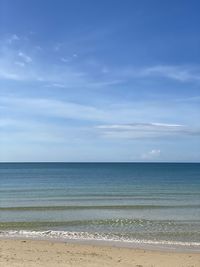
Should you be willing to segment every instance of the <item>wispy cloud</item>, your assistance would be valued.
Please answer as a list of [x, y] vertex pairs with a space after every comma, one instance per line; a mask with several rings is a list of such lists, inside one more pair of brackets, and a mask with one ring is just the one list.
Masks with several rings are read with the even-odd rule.
[[[32, 44], [24, 45], [24, 39], [15, 34], [14, 34], [5, 40], [1, 40], [0, 45], [0, 54], [1, 58], [0, 65], [0, 79], [4, 79], [22, 81], [38, 81], [55, 84], [63, 84], [67, 87], [95, 87], [100, 88], [119, 85], [122, 85], [127, 82], [133, 82], [133, 80], [165, 78], [174, 80], [182, 83], [187, 82], [200, 82], [200, 66], [172, 65], [158, 65], [137, 67], [133, 65], [129, 67], [125, 66], [120, 66], [120, 68], [113, 66], [112, 67], [105, 64], [101, 64], [98, 60], [93, 60], [93, 65], [95, 61], [95, 67], [81, 61], [81, 57], [77, 56], [80, 54], [70, 51], [70, 55], [65, 54], [57, 56], [57, 52], [62, 48], [63, 49], [62, 53], [66, 53], [66, 48], [64, 43], [56, 43], [53, 51], [54, 55], [51, 64], [45, 62], [45, 50], [40, 51], [41, 55], [37, 57], [39, 45]], [[60, 60], [55, 62], [55, 55]], [[48, 56], [48, 60], [50, 60], [52, 56]], [[89, 62], [89, 59], [83, 59]], [[16, 41], [19, 45], [15, 45]], [[9, 42], [9, 46], [5, 45]], [[44, 55], [44, 59], [42, 59], [42, 55]], [[27, 68], [23, 68], [26, 64]], [[32, 52], [37, 50], [37, 52]], [[15, 63], [13, 67], [13, 62]]]
[[[12, 80], [21, 81], [25, 80], [26, 81], [30, 79], [30, 78], [34, 78], [36, 76], [34, 74], [35, 70], [31, 69], [30, 64], [32, 61], [32, 57], [28, 55], [26, 55], [28, 54], [19, 48], [21, 47], [25, 48], [24, 42], [25, 41], [21, 38], [14, 34], [10, 37], [6, 39], [0, 40], [0, 79], [3, 80]], [[11, 44], [8, 47], [7, 43]], [[16, 46], [15, 41], [17, 41], [17, 45]]]
[[[27, 142], [58, 143], [65, 142], [67, 136], [68, 138], [71, 137], [71, 140], [75, 134], [75, 130], [70, 127], [66, 125], [61, 126], [52, 123], [48, 123], [46, 122], [45, 124], [34, 119], [22, 119], [24, 120], [17, 119], [3, 118], [5, 119], [0, 119], [0, 140], [3, 142], [12, 142], [12, 140], [18, 140], [18, 142]], [[79, 128], [79, 132], [81, 131]]]
[[44, 61], [40, 60], [40, 58], [34, 58], [35, 55], [30, 55], [22, 50], [18, 51], [15, 47], [9, 48], [2, 46], [0, 48], [0, 58], [1, 56], [0, 65], [0, 79], [3, 80], [26, 81], [32, 82], [36, 82], [36, 81], [48, 84], [48, 85], [53, 84], [63, 84], [67, 87], [77, 87], [84, 86], [90, 83], [90, 79], [85, 73], [75, 69], [69, 66], [60, 66], [55, 64], [53, 61], [52, 64], [48, 64]]
[[32, 58], [24, 53], [20, 51], [18, 54], [18, 55], [25, 63], [29, 63], [32, 62]]
[[60, 51], [64, 44], [60, 42], [56, 43], [53, 47], [53, 50], [56, 52]]
[[83, 120], [87, 120], [91, 121], [94, 120], [103, 121], [106, 116], [106, 112], [93, 106], [89, 105], [84, 105], [76, 103], [64, 101], [50, 99], [40, 98], [29, 98], [5, 97], [1, 97], [0, 101], [0, 105], [5, 106], [3, 107], [11, 112], [22, 114], [24, 113], [24, 110], [26, 110], [26, 114], [37, 116], [49, 117], [52, 118], [56, 117], [63, 118], [69, 118]]
[[101, 125], [97, 126], [97, 127], [102, 135], [109, 138], [127, 138], [131, 139], [144, 138], [151, 138], [168, 136], [181, 135], [200, 135], [200, 129], [192, 129], [186, 126], [179, 124], [157, 123], [134, 123], [130, 124], [119, 124], [105, 125]]
[[160, 66], [155, 66], [147, 68], [142, 71], [142, 75], [147, 76], [159, 76], [168, 78], [176, 80], [181, 82], [196, 81], [200, 81], [200, 68], [196, 69], [192, 67], [182, 66], [176, 66], [158, 65]]
[[157, 78], [161, 77], [162, 78], [166, 78], [181, 82], [199, 82], [200, 80], [200, 66], [196, 65], [195, 66], [175, 65], [152, 65], [154, 66], [133, 67], [125, 67], [120, 70], [117, 71], [118, 75], [121, 75], [127, 78]]
[[[62, 85], [63, 88], [96, 88], [112, 86], [121, 82], [120, 80], [115, 78], [109, 77], [103, 77], [96, 75], [95, 71], [89, 70], [85, 67], [83, 68], [80, 62], [79, 58], [78, 53], [72, 53], [67, 57], [61, 57], [59, 61], [55, 60], [55, 54], [48, 55], [48, 62], [46, 62], [47, 58], [46, 51], [40, 51], [40, 56], [38, 56], [38, 46], [32, 45], [29, 42], [26, 46], [21, 38], [14, 36], [8, 37], [19, 42], [17, 46], [10, 41], [10, 46], [7, 46], [8, 39], [0, 41], [0, 79], [3, 80], [24, 81], [29, 82], [41, 82], [43, 85], [55, 87], [62, 87], [54, 85]], [[59, 49], [64, 44], [59, 44]], [[60, 64], [62, 63], [72, 63], [70, 64]], [[79, 63], [75, 63], [77, 60]]]
[[12, 44], [12, 43], [20, 40], [20, 38], [17, 34], [13, 34], [7, 38], [6, 41], [8, 44]]
[[25, 65], [25, 63], [23, 62], [18, 61], [14, 62], [15, 64], [21, 67], [24, 67]]
[[194, 96], [188, 97], [187, 96], [183, 98], [180, 98], [176, 99], [176, 102], [195, 102], [193, 103], [198, 102], [200, 101], [200, 96], [198, 95]]
[[17, 74], [17, 73], [5, 70], [4, 69], [0, 67], [0, 78], [8, 80], [13, 80], [18, 81], [22, 80], [22, 76]]
[[70, 58], [69, 58], [64, 57], [60, 58], [61, 62], [68, 63], [70, 62]]

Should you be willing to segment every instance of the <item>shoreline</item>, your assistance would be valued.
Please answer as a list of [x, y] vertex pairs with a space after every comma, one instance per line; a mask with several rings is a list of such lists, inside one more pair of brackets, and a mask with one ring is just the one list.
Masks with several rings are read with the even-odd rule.
[[200, 252], [179, 252], [175, 250], [171, 251], [154, 250], [138, 248], [119, 247], [106, 244], [91, 244], [81, 243], [77, 241], [75, 242], [62, 242], [51, 240], [42, 240], [18, 239], [4, 239], [0, 238], [0, 265], [5, 267], [20, 266], [24, 267], [28, 266], [32, 267], [39, 266], [47, 267], [52, 266], [67, 266], [92, 267], [108, 266], [112, 267], [117, 266], [122, 266], [127, 267], [131, 266], [142, 267], [165, 267], [169, 266], [173, 267], [196, 267], [200, 266]]
[[136, 239], [120, 239], [119, 237], [113, 236], [112, 238], [105, 235], [99, 233], [79, 232], [60, 231], [50, 230], [41, 231], [21, 230], [8, 230], [6, 231], [0, 231], [0, 240], [22, 240], [43, 241], [61, 243], [83, 244], [90, 245], [98, 245], [117, 247], [121, 248], [142, 249], [156, 251], [177, 252], [200, 253], [200, 242], [186, 242], [176, 241], [158, 240]]
[[20, 236], [16, 237], [10, 237], [6, 236], [4, 237], [0, 237], [0, 241], [23, 241], [21, 240], [28, 241], [49, 242], [61, 244], [64, 243], [77, 245], [81, 245], [110, 247], [121, 248], [137, 250], [155, 251], [160, 252], [185, 253], [200, 254], [200, 249], [199, 247], [195, 249], [194, 247], [183, 247], [172, 245], [151, 244], [143, 243], [138, 243], [125, 241], [111, 240], [105, 240], [83, 239], [51, 238], [50, 237], [42, 238], [24, 237]]

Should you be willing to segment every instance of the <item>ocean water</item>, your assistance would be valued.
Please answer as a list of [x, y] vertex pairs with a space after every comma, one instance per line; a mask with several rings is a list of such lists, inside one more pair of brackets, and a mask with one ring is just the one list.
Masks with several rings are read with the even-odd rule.
[[184, 247], [200, 250], [200, 164], [190, 163], [0, 163], [0, 237], [13, 237], [50, 238], [64, 240], [100, 240], [142, 245], [148, 244], [157, 246]]

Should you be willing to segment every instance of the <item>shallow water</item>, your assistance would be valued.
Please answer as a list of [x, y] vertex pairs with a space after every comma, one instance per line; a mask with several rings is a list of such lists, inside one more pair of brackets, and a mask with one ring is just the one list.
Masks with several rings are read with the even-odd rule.
[[150, 163], [11, 163], [0, 163], [0, 236], [9, 236], [17, 235], [37, 237], [39, 236], [67, 238], [75, 234], [76, 238], [87, 239], [116, 240], [125, 242], [135, 242], [157, 244], [169, 244], [200, 247], [200, 164]]

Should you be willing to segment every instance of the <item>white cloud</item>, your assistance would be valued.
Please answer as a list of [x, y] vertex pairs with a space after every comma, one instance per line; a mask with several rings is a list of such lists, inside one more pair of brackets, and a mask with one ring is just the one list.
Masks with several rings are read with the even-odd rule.
[[62, 48], [63, 44], [64, 43], [58, 43], [54, 46], [53, 50], [57, 52]]
[[154, 149], [150, 151], [149, 154], [152, 155], [160, 155], [160, 153], [161, 151], [157, 149], [158, 150]]
[[[53, 84], [62, 84], [62, 87], [70, 88], [84, 88], [102, 86], [107, 86], [112, 85], [112, 80], [106, 81], [98, 80], [91, 75], [91, 73], [86, 73], [84, 68], [84, 72], [79, 70], [81, 69], [74, 66], [69, 66], [69, 64], [59, 64], [53, 60], [51, 65], [43, 60], [42, 59], [42, 55], [38, 58], [36, 53], [32, 51], [36, 51], [36, 46], [25, 45], [19, 41], [19, 46], [21, 45], [23, 49], [16, 48], [14, 45], [10, 46], [7, 45], [7, 41], [3, 40], [0, 40], [0, 79], [20, 81], [24, 81], [33, 82], [37, 81], [43, 83], [47, 83], [47, 87], [50, 83]], [[75, 60], [78, 54], [71, 54], [69, 60]], [[63, 57], [61, 59], [62, 62], [67, 63], [69, 58]], [[12, 39], [18, 38], [13, 36]], [[45, 54], [45, 50], [41, 52]], [[34, 62], [34, 65], [29, 63]], [[56, 87], [61, 87], [59, 86], [53, 86]]]
[[69, 63], [70, 61], [70, 59], [64, 57], [63, 56], [60, 60], [65, 63]]
[[200, 66], [194, 66], [174, 65], [154, 65], [156, 66], [151, 66], [147, 67], [145, 66], [141, 68], [137, 68], [131, 67], [122, 69], [116, 72], [119, 75], [121, 75], [127, 78], [137, 78], [152, 77], [150, 78], [162, 77], [167, 78], [181, 82], [199, 82], [200, 80]]
[[[47, 64], [43, 62], [37, 58], [34, 58], [34, 64], [30, 64], [33, 60], [32, 54], [28, 55], [22, 51], [17, 52], [15, 48], [11, 47], [6, 47], [5, 49], [5, 44], [0, 46], [0, 79], [22, 81], [38, 81], [43, 83], [62, 84], [68, 87], [81, 87], [86, 86], [90, 84], [90, 78], [83, 72], [78, 71], [73, 68], [69, 66], [57, 66], [55, 63], [51, 64]], [[26, 68], [22, 68], [22, 67], [26, 65]]]
[[28, 63], [32, 62], [32, 58], [24, 53], [23, 52], [19, 52], [18, 55], [23, 61], [24, 59], [24, 62]]
[[62, 88], [66, 88], [66, 85], [59, 83], [50, 83], [52, 84], [48, 84], [43, 87], [53, 87]]
[[161, 131], [176, 131], [184, 127], [184, 125], [178, 124], [159, 123], [134, 123], [130, 124], [119, 124], [105, 125], [101, 125], [97, 126], [97, 128], [102, 129], [120, 131], [127, 130], [136, 131], [140, 130], [147, 131], [156, 131], [154, 130]]
[[161, 150], [159, 149], [152, 149], [152, 150], [146, 153], [143, 153], [141, 156], [142, 159], [145, 160], [154, 160], [159, 158], [161, 153]]
[[15, 113], [23, 114], [25, 109], [26, 113], [27, 114], [35, 116], [44, 116], [52, 118], [55, 117], [66, 118], [70, 118], [82, 120], [94, 120], [103, 121], [106, 116], [106, 112], [102, 110], [89, 105], [84, 105], [76, 103], [64, 101], [50, 99], [40, 98], [23, 98], [1, 97], [0, 104], [8, 109], [11, 114], [11, 112]]
[[121, 83], [121, 81], [116, 79], [111, 79], [103, 80], [99, 78], [98, 80], [93, 78], [90, 74], [79, 70], [66, 64], [60, 65], [58, 66], [54, 64], [46, 65], [34, 59], [34, 64], [28, 64], [33, 61], [31, 57], [27, 55], [23, 52], [19, 52], [17, 56], [21, 59], [16, 58], [14, 53], [9, 51], [6, 56], [5, 52], [0, 62], [0, 79], [12, 80], [21, 81], [37, 81], [42, 83], [49, 87], [52, 85], [52, 87], [73, 88], [100, 88], [115, 85]]
[[61, 57], [60, 60], [64, 63], [68, 63], [72, 62], [79, 57], [78, 56], [77, 54], [73, 54], [67, 57]]
[[[64, 84], [69, 87], [92, 87], [96, 88], [119, 85], [131, 80], [132, 78], [141, 79], [148, 78], [155, 79], [158, 77], [164, 77], [182, 82], [200, 82], [200, 66], [195, 66], [161, 65], [138, 67], [123, 67], [117, 70], [101, 64], [97, 61], [98, 68], [90, 69], [89, 73], [85, 71], [88, 68], [84, 68], [84, 72], [79, 70], [75, 63], [78, 58], [78, 53], [71, 53], [70, 56], [63, 56], [58, 59], [64, 63], [74, 62], [70, 67], [69, 64], [58, 64], [54, 62], [51, 64], [47, 64], [39, 58], [32, 51], [40, 48], [40, 46], [30, 46], [30, 42], [26, 47], [22, 45], [23, 49], [16, 49], [15, 45], [6, 46], [6, 41], [1, 40], [0, 51], [1, 62], [0, 63], [0, 78], [4, 79], [23, 80], [49, 82], [60, 84]], [[17, 41], [20, 45], [22, 38], [20, 38], [15, 34], [8, 38], [10, 43]], [[65, 45], [62, 43], [57, 43], [54, 48], [54, 51], [58, 51]], [[29, 66], [22, 71], [23, 64]], [[79, 68], [83, 64], [79, 61]], [[33, 60], [35, 64], [30, 64]], [[14, 66], [13, 68], [13, 62], [15, 62]], [[98, 75], [95, 74], [99, 71]], [[45, 53], [44, 49], [42, 53]]]
[[[6, 47], [7, 42], [11, 44], [17, 41], [19, 45], [25, 37], [20, 37], [14, 33], [8, 38], [1, 41], [0, 53], [2, 47], [6, 48], [0, 56], [1, 57], [0, 70], [1, 68], [8, 73], [15, 73], [18, 78], [21, 74], [21, 81], [26, 76], [25, 80], [32, 79], [37, 79], [35, 76], [43, 77], [43, 81], [48, 79], [50, 77], [54, 78], [54, 83], [61, 83], [61, 77], [65, 77], [66, 83], [68, 83], [68, 79], [71, 79], [65, 74], [71, 74], [79, 72], [71, 67], [67, 69], [63, 69], [69, 64], [61, 64], [63, 68], [57, 67], [55, 62], [50, 65], [46, 65], [42, 62], [34, 57], [32, 50], [41, 50], [41, 46], [37, 45], [30, 46], [30, 42], [27, 46], [22, 45], [23, 49], [17, 50], [14, 44]], [[200, 66], [188, 65], [158, 65], [138, 67], [131, 66], [129, 67], [125, 66], [118, 69], [108, 67], [97, 62], [94, 63], [99, 66], [95, 71], [99, 71], [98, 75], [104, 75], [98, 79], [96, 77], [92, 82], [92, 75], [88, 75], [87, 80], [81, 81], [82, 82], [90, 83], [92, 85], [99, 84], [99, 86], [110, 86], [122, 83], [125, 81], [129, 81], [133, 78], [140, 79], [148, 78], [155, 79], [158, 77], [163, 77], [182, 82], [200, 82]], [[17, 69], [13, 70], [12, 66], [13, 62], [19, 63], [22, 61], [26, 64], [30, 63], [34, 60], [35, 65], [31, 67], [35, 69], [26, 70], [25, 75], [18, 73]], [[78, 57], [79, 50], [71, 48], [70, 56], [63, 56], [58, 59], [62, 62], [66, 63], [73, 62], [74, 65]], [[61, 48], [66, 49], [66, 44], [62, 43], [57, 43], [54, 47], [54, 53], [59, 51]], [[79, 66], [82, 64], [79, 59]], [[103, 80], [102, 77], [105, 78], [109, 80]], [[78, 52], [78, 53], [72, 52], [73, 50]], [[16, 54], [18, 55], [18, 59], [16, 58]], [[83, 73], [85, 74], [85, 67]], [[44, 71], [45, 67], [47, 71]], [[56, 67], [58, 71], [55, 71]], [[9, 76], [13, 77], [15, 76], [11, 75]], [[25, 50], [27, 53], [24, 52], [24, 48]]]
[[6, 118], [8, 119], [0, 119], [0, 140], [3, 142], [7, 142], [11, 143], [13, 139], [14, 140], [15, 140], [23, 142], [41, 142], [46, 143], [51, 142], [52, 143], [64, 142], [67, 134], [69, 135], [70, 128], [67, 128], [65, 125], [61, 127], [60, 126], [51, 124], [46, 122], [45, 124], [37, 121], [33, 119], [25, 120], [16, 119], [12, 119]]
[[8, 39], [7, 37], [7, 42], [8, 44], [12, 44], [13, 42], [18, 41], [20, 40], [19, 36], [16, 34], [11, 35]]
[[42, 51], [43, 50], [41, 46], [40, 45], [36, 45], [35, 47], [37, 51]]
[[6, 79], [9, 80], [13, 80], [17, 81], [24, 80], [24, 78], [22, 78], [22, 76], [14, 72], [11, 72], [0, 68], [0, 78]]
[[166, 128], [174, 128], [183, 127], [185, 126], [180, 124], [176, 124], [162, 123], [151, 123], [151, 126], [156, 126]]
[[[88, 121], [92, 121], [96, 124], [98, 121], [100, 125], [93, 129], [99, 134], [112, 137], [123, 138], [133, 138], [151, 135], [155, 136], [155, 132], [164, 134], [170, 131], [174, 132], [183, 127], [180, 125], [159, 125], [147, 123], [130, 123], [133, 117], [142, 120], [144, 118], [149, 121], [153, 114], [159, 114], [161, 117], [161, 113], [165, 111], [152, 107], [148, 107], [148, 111], [143, 109], [144, 103], [138, 103], [130, 106], [122, 103], [108, 106], [107, 103], [99, 105], [95, 104], [85, 104], [64, 100], [40, 97], [30, 98], [31, 97], [3, 96], [0, 97], [0, 103], [8, 114], [22, 114], [24, 117], [24, 111], [26, 111], [26, 115], [40, 116], [44, 116], [48, 118], [58, 117], [63, 118], [70, 118]], [[117, 121], [122, 121], [124, 124], [118, 124]], [[59, 84], [55, 84], [55, 86], [60, 86]], [[150, 113], [150, 117], [146, 115]]]
[[100, 125], [96, 127], [104, 137], [113, 138], [126, 138], [130, 139], [145, 138], [151, 138], [168, 136], [183, 135], [200, 135], [200, 129], [191, 129], [188, 127], [180, 124], [158, 123], [133, 123], [131, 124], [118, 124], [104, 125]]
[[[193, 123], [190, 119], [190, 123], [197, 126], [195, 127], [188, 126], [178, 123], [164, 123], [160, 121], [150, 123], [131, 123], [133, 117], [141, 121], [151, 121], [153, 117], [156, 118], [162, 118], [166, 113], [165, 108], [159, 107], [155, 108], [148, 106], [148, 109], [143, 109], [145, 103], [137, 103], [134, 107], [122, 104], [118, 105], [117, 104], [109, 106], [106, 103], [101, 105], [86, 104], [64, 100], [41, 97], [19, 97], [11, 95], [7, 96], [1, 95], [0, 100], [0, 104], [3, 114], [15, 114], [15, 116], [27, 116], [42, 117], [48, 119], [52, 119], [56, 117], [63, 118], [67, 118], [85, 121], [92, 122], [97, 126], [93, 126], [93, 130], [98, 135], [110, 138], [126, 138], [130, 139], [143, 138], [150, 138], [170, 136], [179, 136], [200, 135], [199, 124], [195, 117], [194, 118]], [[170, 114], [167, 109], [167, 111], [171, 118], [175, 111], [172, 109]], [[62, 84], [54, 84], [55, 87], [59, 85], [62, 89]], [[185, 117], [185, 112], [181, 114]], [[118, 121], [124, 122], [119, 124]]]
[[158, 65], [160, 66], [155, 66], [147, 68], [143, 70], [143, 74], [148, 76], [149, 75], [156, 75], [165, 77], [180, 81], [180, 82], [193, 81], [200, 81], [200, 70], [196, 70], [192, 68], [188, 67], [178, 66], [172, 66]]
[[25, 65], [25, 63], [24, 62], [16, 61], [15, 64], [21, 67], [24, 67]]

